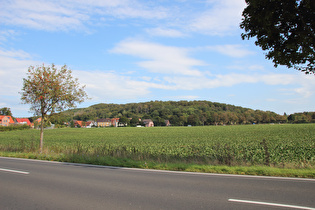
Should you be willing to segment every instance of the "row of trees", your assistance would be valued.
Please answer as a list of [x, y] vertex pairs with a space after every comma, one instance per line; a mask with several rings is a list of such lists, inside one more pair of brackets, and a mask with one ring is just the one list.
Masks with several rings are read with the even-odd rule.
[[[133, 103], [120, 105], [118, 104], [99, 104], [91, 106], [87, 108], [79, 109], [74, 109], [54, 114], [50, 118], [50, 122], [57, 125], [64, 125], [64, 122], [70, 122], [74, 120], [78, 120], [87, 121], [91, 120], [95, 121], [101, 118], [120, 118], [120, 122], [133, 126], [139, 124], [139, 119], [152, 119], [156, 126], [165, 126], [165, 120], [169, 120], [172, 126], [182, 126], [191, 125], [195, 126], [206, 125], [225, 125], [263, 123], [315, 123], [315, 112], [309, 112], [297, 113], [289, 115], [281, 115], [268, 111], [255, 110], [221, 103], [217, 103], [206, 101], [181, 101], [177, 102], [171, 101], [150, 101], [152, 102], [140, 103]], [[2, 108], [1, 110], [5, 110], [11, 113], [9, 108]]]
[[51, 121], [56, 124], [60, 124], [71, 119], [84, 121], [100, 119], [101, 118], [120, 118], [123, 122], [134, 123], [133, 120], [142, 119], [152, 119], [156, 126], [165, 126], [165, 120], [169, 120], [173, 126], [182, 126], [191, 125], [195, 126], [204, 125], [225, 125], [263, 123], [308, 123], [315, 122], [315, 112], [307, 112], [288, 115], [281, 115], [268, 111], [254, 110], [237, 106], [220, 103], [205, 101], [165, 101], [150, 101], [152, 102], [123, 104], [99, 104], [91, 106], [87, 108], [70, 110], [65, 112], [53, 115]]

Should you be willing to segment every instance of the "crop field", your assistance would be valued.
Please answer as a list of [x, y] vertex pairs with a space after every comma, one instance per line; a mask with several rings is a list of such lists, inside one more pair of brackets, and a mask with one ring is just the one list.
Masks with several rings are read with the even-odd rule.
[[[138, 161], [153, 161], [161, 163], [176, 163], [180, 162], [187, 163], [239, 166], [265, 165], [269, 166], [295, 168], [315, 168], [315, 124], [285, 124], [277, 125], [256, 125], [222, 126], [181, 127], [127, 128], [101, 128], [81, 129], [73, 128], [45, 130], [44, 135], [44, 152], [49, 160], [49, 157], [59, 159], [62, 157], [77, 155], [87, 163], [95, 163], [103, 157], [123, 158]], [[36, 153], [38, 148], [39, 136], [39, 130], [24, 130], [16, 131], [0, 132], [0, 151], [5, 152]]]

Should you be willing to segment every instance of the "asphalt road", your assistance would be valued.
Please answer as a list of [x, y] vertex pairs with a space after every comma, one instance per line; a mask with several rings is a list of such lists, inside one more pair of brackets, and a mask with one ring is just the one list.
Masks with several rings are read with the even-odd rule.
[[133, 169], [62, 163], [5, 158], [0, 157], [0, 209], [110, 209], [211, 209], [315, 209], [315, 180], [309, 179], [294, 179], [224, 175], [193, 173], [184, 173], [148, 170]]

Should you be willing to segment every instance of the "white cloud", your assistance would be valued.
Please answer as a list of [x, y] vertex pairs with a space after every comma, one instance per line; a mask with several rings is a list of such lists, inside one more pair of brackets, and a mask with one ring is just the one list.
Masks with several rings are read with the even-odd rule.
[[315, 96], [315, 77], [311, 75], [303, 75], [299, 74], [296, 76], [292, 76], [292, 78], [286, 78], [283, 80], [289, 80], [290, 84], [293, 84], [298, 87], [290, 88], [282, 88], [281, 91], [288, 95], [295, 95], [299, 96], [304, 99], [306, 99], [311, 98], [314, 94]]
[[151, 93], [150, 89], [153, 88], [159, 89], [163, 89], [167, 88], [164, 85], [156, 83], [146, 81], [142, 81], [138, 79], [127, 76], [121, 75], [115, 72], [91, 71], [92, 72], [75, 70], [73, 72], [76, 78], [78, 78], [80, 83], [86, 85], [86, 90], [90, 98], [94, 101], [118, 100], [126, 100], [130, 99], [134, 100], [141, 97], [144, 97]]
[[12, 51], [1, 49], [0, 47], [0, 56], [7, 57], [15, 58], [20, 59], [28, 59], [32, 57], [30, 54], [22, 50], [10, 50]]
[[74, 30], [85, 30], [87, 24], [97, 22], [105, 19], [101, 17], [109, 16], [119, 18], [132, 18], [155, 19], [161, 19], [166, 17], [167, 13], [164, 8], [151, 8], [135, 1], [127, 0], [113, 1], [109, 0], [95, 0], [91, 1], [79, 0], [49, 1], [43, 0], [14, 0], [1, 3], [0, 12], [0, 23], [11, 25], [18, 25], [41, 30], [54, 31], [61, 30], [65, 31]]
[[55, 30], [65, 30], [83, 28], [82, 22], [90, 18], [83, 13], [79, 11], [74, 10], [73, 7], [68, 7], [62, 4], [58, 4], [57, 2], [53, 2], [38, 0], [32, 0], [28, 1], [20, 0], [16, 0], [14, 1], [10, 1], [3, 4], [2, 10], [0, 10], [0, 18], [2, 23], [13, 25], [19, 25], [42, 30], [54, 31]]
[[0, 51], [0, 69], [1, 81], [3, 81], [0, 86], [0, 95], [13, 96], [17, 96], [22, 87], [22, 80], [26, 75], [27, 70], [30, 65], [34, 65], [36, 62], [29, 60], [22, 60], [18, 58], [12, 57], [12, 53], [14, 54], [14, 52], [10, 52], [9, 52], [7, 56], [5, 55], [3, 51]]
[[170, 85], [170, 89], [179, 90], [179, 89], [186, 90], [190, 90], [209, 89], [223, 87], [230, 87], [238, 84], [245, 83], [256, 83], [260, 80], [254, 76], [252, 76], [241, 74], [229, 74], [225, 75], [216, 75], [210, 78], [204, 77], [165, 77], [164, 80], [168, 82], [171, 86]]
[[35, 0], [14, 0], [2, 2], [0, 9], [0, 24], [23, 26], [40, 30], [53, 31], [88, 30], [90, 25], [94, 25], [109, 23], [118, 19], [134, 19], [151, 20], [151, 23], [159, 25], [159, 27], [148, 29], [147, 32], [154, 36], [177, 37], [184, 37], [183, 31], [187, 32], [191, 31], [213, 35], [226, 35], [238, 28], [241, 17], [241, 13], [245, 6], [245, 2], [241, 0], [212, 0], [206, 2], [203, 10], [193, 11], [189, 10], [183, 5], [163, 5], [158, 2], [150, 1], [151, 2], [132, 0], [93, 0], [89, 1], [83, 0], [69, 0], [57, 1]]
[[1, 31], [0, 32], [0, 44], [1, 44], [7, 41], [8, 39], [9, 38], [10, 38], [16, 35], [16, 32], [13, 30], [3, 30]]
[[249, 70], [256, 71], [260, 71], [264, 70], [264, 67], [261, 65], [252, 65], [248, 67]]
[[256, 54], [255, 53], [249, 50], [247, 50], [244, 46], [237, 44], [233, 44], [235, 45], [223, 45], [207, 46], [206, 49], [207, 49], [218, 52], [221, 54], [226, 55], [232, 57], [238, 58], [245, 57], [252, 54]]
[[183, 37], [186, 35], [181, 32], [181, 31], [173, 29], [171, 29], [156, 27], [158, 28], [151, 28], [146, 30], [146, 32], [153, 36], [170, 37], [176, 38], [177, 37]]
[[210, 9], [204, 12], [193, 20], [189, 26], [189, 28], [193, 31], [199, 32], [211, 35], [228, 35], [237, 29], [241, 20], [241, 15], [243, 10], [245, 6], [245, 1], [241, 0], [208, 0], [207, 3], [211, 6]]
[[231, 87], [240, 84], [255, 84], [262, 83], [269, 86], [287, 86], [289, 85], [298, 87], [296, 88], [290, 88], [286, 89], [277, 87], [275, 90], [281, 91], [285, 94], [289, 93], [294, 94], [298, 97], [309, 98], [315, 94], [315, 78], [303, 75], [279, 74], [254, 74], [250, 75], [244, 74], [234, 74], [218, 75], [213, 75], [211, 78], [203, 77], [164, 77], [164, 81], [168, 83], [167, 89], [172, 90], [191, 90], [210, 89], [224, 87]]
[[193, 67], [198, 66], [206, 65], [202, 61], [188, 57], [188, 50], [183, 48], [166, 46], [154, 43], [140, 41], [134, 40], [127, 40], [121, 42], [117, 44], [115, 48], [110, 51], [116, 53], [125, 54], [135, 56], [143, 59], [147, 59], [147, 61], [142, 61], [137, 63], [139, 66], [144, 68], [151, 72], [157, 73], [170, 74], [178, 74], [196, 76], [200, 76], [203, 74], [199, 71]]
[[125, 76], [121, 76], [111, 72], [107, 72], [95, 71], [93, 72], [81, 71], [75, 70], [77, 71], [73, 71], [75, 76], [79, 78], [80, 83], [86, 85], [86, 89], [88, 93], [89, 97], [96, 101], [101, 99], [105, 100], [109, 99], [117, 99], [122, 98], [126, 99], [131, 98], [136, 98], [147, 94], [150, 92], [145, 88], [144, 88], [139, 85], [133, 85], [131, 79]]

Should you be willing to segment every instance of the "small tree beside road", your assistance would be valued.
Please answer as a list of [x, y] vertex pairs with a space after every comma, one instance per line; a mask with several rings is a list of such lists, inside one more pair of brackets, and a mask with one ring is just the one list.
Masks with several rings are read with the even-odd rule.
[[37, 116], [41, 116], [40, 131], [40, 152], [44, 151], [43, 150], [43, 136], [44, 124], [45, 122], [51, 114], [62, 111], [66, 109], [75, 107], [75, 103], [80, 103], [87, 99], [87, 95], [84, 90], [85, 86], [80, 86], [77, 78], [73, 78], [71, 69], [70, 71], [66, 65], [64, 65], [59, 69], [53, 64], [50, 66], [45, 66], [44, 64], [41, 66], [30, 66], [28, 69], [27, 78], [23, 78], [23, 86], [21, 94], [21, 99], [24, 104], [31, 104], [30, 110]]

